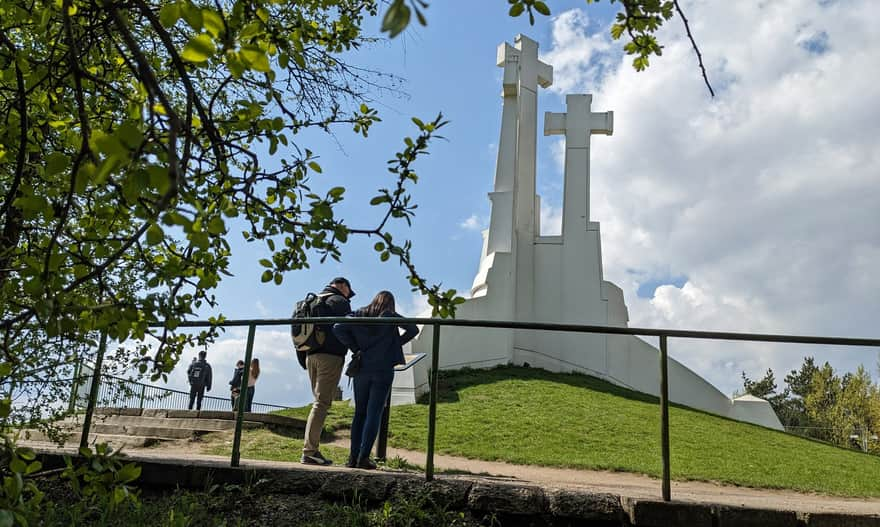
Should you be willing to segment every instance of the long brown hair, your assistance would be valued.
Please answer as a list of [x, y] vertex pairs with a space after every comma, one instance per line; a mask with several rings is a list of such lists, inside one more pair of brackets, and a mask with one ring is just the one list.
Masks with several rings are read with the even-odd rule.
[[255, 379], [259, 378], [260, 372], [260, 368], [259, 359], [253, 357], [251, 364], [250, 370], [249, 371], [249, 375]]
[[372, 317], [377, 317], [388, 312], [395, 313], [395, 300], [393, 294], [388, 291], [379, 291], [370, 304], [365, 308], [367, 316]]

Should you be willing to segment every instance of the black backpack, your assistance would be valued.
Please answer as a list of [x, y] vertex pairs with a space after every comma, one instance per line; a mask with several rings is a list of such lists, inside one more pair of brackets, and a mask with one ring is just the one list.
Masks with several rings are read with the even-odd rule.
[[203, 361], [197, 361], [190, 366], [188, 373], [188, 378], [190, 385], [196, 388], [199, 388], [205, 384], [206, 371], [206, 363]]
[[[310, 323], [298, 324], [294, 322], [291, 326], [291, 335], [296, 350], [298, 362], [305, 370], [306, 366], [306, 356], [322, 348], [326, 339], [325, 329], [318, 325]], [[304, 318], [321, 316], [326, 298], [333, 295], [333, 293], [324, 293], [320, 294], [308, 293], [304, 299], [296, 303], [292, 318]]]

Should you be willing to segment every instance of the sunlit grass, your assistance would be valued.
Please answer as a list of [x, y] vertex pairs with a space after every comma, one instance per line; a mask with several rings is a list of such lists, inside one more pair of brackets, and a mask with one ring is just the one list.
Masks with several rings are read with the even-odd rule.
[[[585, 375], [557, 374], [535, 369], [507, 367], [490, 370], [466, 370], [443, 374], [437, 414], [436, 452], [482, 460], [497, 460], [520, 464], [635, 472], [657, 477], [661, 474], [659, 407], [656, 398], [629, 391]], [[781, 488], [851, 496], [880, 496], [880, 458], [686, 408], [673, 406], [670, 411], [671, 470], [674, 480], [707, 480], [753, 487]], [[425, 451], [427, 439], [427, 403], [392, 408], [389, 443], [393, 447]]]

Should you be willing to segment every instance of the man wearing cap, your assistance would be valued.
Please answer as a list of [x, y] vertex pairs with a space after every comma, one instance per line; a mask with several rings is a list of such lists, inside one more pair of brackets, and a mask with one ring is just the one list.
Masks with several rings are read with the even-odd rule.
[[[333, 463], [321, 454], [318, 448], [325, 419], [337, 390], [343, 367], [347, 348], [337, 339], [329, 326], [321, 326], [325, 336], [323, 347], [310, 353], [306, 358], [306, 366], [310, 380], [312, 391], [315, 399], [307, 420], [303, 451], [301, 460], [302, 464], [327, 465]], [[350, 299], [355, 295], [348, 280], [343, 277], [337, 277], [318, 295], [324, 298], [319, 316], [345, 316], [351, 313]]]

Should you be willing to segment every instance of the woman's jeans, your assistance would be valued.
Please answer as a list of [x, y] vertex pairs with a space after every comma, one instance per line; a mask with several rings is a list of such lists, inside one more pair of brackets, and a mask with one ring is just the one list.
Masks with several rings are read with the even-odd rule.
[[252, 412], [252, 404], [254, 396], [255, 390], [255, 386], [248, 386], [246, 393], [246, 403], [245, 412]]
[[391, 388], [394, 376], [394, 370], [383, 372], [363, 372], [354, 377], [355, 414], [351, 425], [351, 459], [356, 460], [368, 458], [378, 433], [386, 401]]

